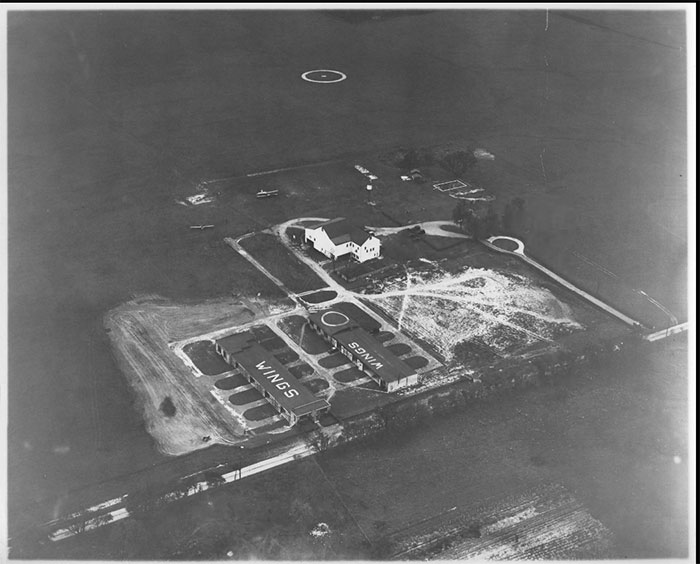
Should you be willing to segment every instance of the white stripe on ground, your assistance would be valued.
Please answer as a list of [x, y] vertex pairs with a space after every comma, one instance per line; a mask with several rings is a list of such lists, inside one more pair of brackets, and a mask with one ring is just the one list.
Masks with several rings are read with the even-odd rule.
[[[222, 475], [224, 483], [230, 483], [271, 469], [284, 464], [307, 457], [316, 453], [316, 449], [306, 444], [302, 443], [294, 446], [284, 453], [237, 470], [232, 471]], [[51, 541], [59, 541], [112, 523], [130, 517], [128, 510], [123, 507], [104, 514], [100, 514], [87, 520], [79, 526], [75, 525], [71, 527], [61, 528], [48, 535]], [[169, 501], [198, 494], [214, 487], [208, 482], [202, 480], [184, 492], [174, 491], [161, 497], [156, 501]], [[78, 514], [79, 517], [88, 513], [86, 511]], [[104, 503], [94, 507], [105, 507]], [[120, 502], [124, 498], [118, 498]]]
[[72, 514], [68, 516], [52, 520], [45, 525], [57, 524], [56, 523], [74, 519], [86, 514], [91, 513], [95, 513], [101, 510], [109, 508], [122, 502], [126, 496], [119, 496], [121, 497], [114, 498], [78, 512]]
[[689, 330], [689, 323], [685, 322], [674, 326], [647, 335], [643, 338], [649, 342], [653, 342], [670, 336], [676, 334]]

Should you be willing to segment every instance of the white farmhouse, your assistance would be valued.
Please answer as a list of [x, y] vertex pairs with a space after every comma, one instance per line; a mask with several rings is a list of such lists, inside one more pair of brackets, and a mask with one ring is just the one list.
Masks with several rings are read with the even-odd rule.
[[353, 225], [346, 218], [336, 218], [325, 222], [305, 228], [305, 241], [310, 244], [317, 250], [329, 258], [337, 258], [350, 253], [358, 262], [364, 262], [371, 259], [379, 257], [381, 249], [380, 241], [376, 237]]

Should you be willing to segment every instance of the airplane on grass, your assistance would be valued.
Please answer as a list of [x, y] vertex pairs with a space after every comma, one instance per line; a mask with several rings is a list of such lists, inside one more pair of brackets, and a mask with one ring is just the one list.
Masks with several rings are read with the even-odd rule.
[[268, 190], [260, 189], [256, 194], [256, 198], [265, 198], [270, 197], [277, 196], [279, 195], [279, 191], [278, 189], [274, 189]]

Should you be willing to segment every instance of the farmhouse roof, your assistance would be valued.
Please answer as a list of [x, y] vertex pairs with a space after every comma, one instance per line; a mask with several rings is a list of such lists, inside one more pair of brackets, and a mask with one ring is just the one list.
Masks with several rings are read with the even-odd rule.
[[326, 232], [328, 236], [335, 245], [339, 245], [351, 241], [360, 246], [361, 246], [372, 236], [362, 229], [345, 218], [338, 217], [311, 227], [314, 229], [322, 228]]

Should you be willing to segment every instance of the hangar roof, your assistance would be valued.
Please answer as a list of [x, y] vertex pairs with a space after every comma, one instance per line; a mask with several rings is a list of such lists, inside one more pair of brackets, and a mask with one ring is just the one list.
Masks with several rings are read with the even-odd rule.
[[339, 332], [333, 337], [367, 368], [386, 382], [391, 382], [404, 379], [415, 374], [415, 371], [361, 328], [354, 328]]
[[327, 335], [332, 336], [368, 368], [386, 382], [396, 381], [414, 375], [415, 371], [385, 347], [347, 315], [334, 309], [313, 312], [309, 316], [310, 321], [321, 328]]
[[[238, 334], [216, 341], [220, 346], [229, 352], [250, 376], [272, 397], [282, 406], [299, 417], [329, 407], [328, 401], [316, 397], [302, 384], [275, 358], [273, 354], [255, 342], [248, 341], [247, 346], [240, 346], [243, 340]], [[230, 337], [239, 337], [237, 340]]]
[[250, 346], [254, 341], [254, 336], [250, 333], [247, 332], [243, 333], [239, 333], [227, 336], [216, 340], [216, 343], [230, 354], [233, 355], [242, 350]]

